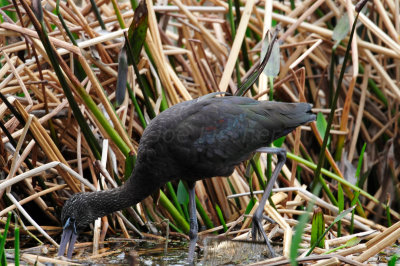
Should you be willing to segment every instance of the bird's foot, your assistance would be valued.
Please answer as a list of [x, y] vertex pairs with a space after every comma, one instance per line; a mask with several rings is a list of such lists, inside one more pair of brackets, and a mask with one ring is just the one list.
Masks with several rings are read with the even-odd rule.
[[262, 219], [266, 219], [268, 221], [272, 223], [277, 223], [266, 215], [262, 215], [262, 218], [257, 215], [254, 215], [253, 217], [252, 230], [252, 237], [253, 241], [255, 241], [260, 237], [262, 236], [270, 252], [270, 256], [272, 257], [276, 257], [276, 254], [273, 248], [272, 247], [268, 237], [263, 227], [262, 220]]

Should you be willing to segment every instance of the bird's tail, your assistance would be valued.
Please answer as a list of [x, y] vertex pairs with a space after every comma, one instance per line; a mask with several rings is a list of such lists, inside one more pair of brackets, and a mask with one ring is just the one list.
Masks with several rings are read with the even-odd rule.
[[264, 128], [270, 130], [268, 131], [274, 133], [273, 139], [283, 136], [287, 134], [299, 126], [315, 120], [317, 116], [311, 112], [312, 105], [305, 103], [286, 103], [280, 102], [266, 101], [259, 104], [259, 105], [251, 108], [254, 113], [258, 114], [260, 118], [259, 123], [260, 121]]
[[312, 113], [311, 109], [312, 107], [310, 104], [306, 103], [290, 103], [282, 104], [282, 103], [278, 106], [280, 106], [277, 111], [281, 113], [281, 117], [286, 118], [285, 122], [288, 127], [298, 127], [296, 126], [302, 125], [315, 120], [316, 119], [316, 115]]

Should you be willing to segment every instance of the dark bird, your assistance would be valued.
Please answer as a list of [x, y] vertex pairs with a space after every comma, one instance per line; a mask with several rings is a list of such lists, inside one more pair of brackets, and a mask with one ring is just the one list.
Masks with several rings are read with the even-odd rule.
[[108, 214], [136, 204], [154, 192], [169, 181], [181, 179], [187, 182], [189, 189], [190, 233], [189, 261], [193, 258], [197, 237], [198, 226], [196, 216], [195, 194], [194, 187], [197, 180], [219, 176], [229, 176], [234, 171], [234, 167], [243, 161], [248, 159], [257, 151], [277, 154], [278, 162], [258, 207], [253, 217], [252, 235], [254, 240], [258, 234], [262, 235], [272, 254], [275, 254], [262, 227], [263, 209], [278, 175], [286, 159], [286, 153], [285, 149], [267, 147], [272, 141], [289, 133], [298, 126], [315, 120], [315, 115], [311, 113], [311, 105], [304, 103], [287, 103], [268, 101], [258, 101], [250, 98], [233, 96], [217, 97], [213, 93], [200, 98], [180, 103], [164, 111], [151, 121], [145, 130], [140, 141], [135, 168], [131, 176], [122, 187], [104, 191], [80, 193], [74, 195], [66, 202], [62, 211], [62, 221], [64, 228], [58, 255], [63, 255], [69, 241], [67, 256], [71, 258], [74, 245], [79, 232], [83, 231], [93, 221]]

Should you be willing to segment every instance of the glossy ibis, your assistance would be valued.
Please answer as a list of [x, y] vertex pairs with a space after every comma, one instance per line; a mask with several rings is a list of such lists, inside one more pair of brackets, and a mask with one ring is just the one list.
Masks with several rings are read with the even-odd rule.
[[232, 174], [235, 166], [251, 157], [254, 152], [264, 152], [277, 154], [278, 162], [258, 207], [253, 217], [252, 235], [254, 240], [258, 233], [263, 236], [272, 254], [274, 253], [262, 226], [263, 212], [264, 206], [286, 158], [286, 153], [285, 149], [266, 147], [274, 140], [289, 133], [298, 126], [315, 120], [315, 115], [311, 113], [311, 106], [306, 103], [287, 103], [267, 101], [258, 101], [250, 98], [233, 96], [217, 97], [213, 93], [200, 98], [180, 103], [164, 111], [151, 121], [145, 130], [140, 141], [135, 168], [131, 176], [123, 186], [106, 191], [79, 193], [74, 195], [66, 202], [62, 212], [62, 221], [64, 228], [58, 255], [63, 255], [69, 241], [67, 256], [71, 258], [74, 245], [78, 234], [97, 218], [138, 203], [169, 181], [180, 179], [185, 180], [189, 186], [190, 234], [189, 261], [193, 258], [197, 237], [198, 226], [196, 217], [195, 194], [195, 181], [216, 176], [228, 176]]

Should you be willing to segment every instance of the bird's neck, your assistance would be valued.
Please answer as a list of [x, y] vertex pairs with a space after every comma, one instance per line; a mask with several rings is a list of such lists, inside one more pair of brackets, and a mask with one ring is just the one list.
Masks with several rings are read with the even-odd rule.
[[152, 182], [138, 171], [134, 171], [130, 178], [120, 187], [103, 191], [93, 192], [89, 199], [90, 203], [88, 206], [91, 206], [91, 210], [93, 213], [94, 218], [102, 217], [113, 212], [129, 207], [138, 203], [151, 194], [160, 187], [156, 184], [152, 184]]

